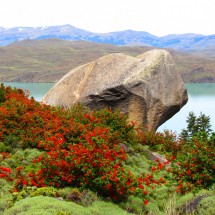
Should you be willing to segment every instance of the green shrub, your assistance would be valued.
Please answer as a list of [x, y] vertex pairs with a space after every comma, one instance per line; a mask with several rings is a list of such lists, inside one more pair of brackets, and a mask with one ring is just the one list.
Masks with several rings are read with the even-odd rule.
[[0, 143], [0, 152], [11, 152], [12, 150], [12, 148], [11, 147], [6, 145], [5, 143], [1, 142]]
[[66, 200], [72, 201], [76, 203], [81, 203], [82, 197], [83, 197], [81, 192], [76, 188], [75, 188], [71, 190], [72, 191], [68, 193], [66, 197]]
[[165, 213], [161, 211], [160, 210], [156, 203], [157, 202], [154, 202], [150, 201], [143, 209], [143, 215], [147, 214], [154, 215], [165, 215]]
[[208, 129], [208, 125], [206, 125], [206, 130], [195, 133], [188, 137], [185, 141], [181, 148], [177, 153], [176, 157], [171, 160], [177, 165], [174, 165], [172, 170], [175, 175], [175, 179], [179, 181], [178, 191], [186, 192], [192, 189], [196, 189], [207, 188], [211, 187], [215, 181], [215, 140], [215, 133], [210, 133]]
[[20, 137], [19, 137], [15, 135], [11, 134], [11, 135], [6, 136], [4, 140], [4, 144], [11, 150], [8, 151], [12, 151], [12, 149], [17, 148], [19, 148]]
[[26, 215], [34, 214], [35, 215], [90, 215], [129, 215], [129, 214], [118, 206], [110, 202], [107, 202], [97, 201], [92, 204], [92, 206], [86, 207], [84, 207], [73, 202], [71, 202], [61, 201], [55, 198], [45, 196], [38, 196], [36, 197], [29, 197], [16, 202], [14, 206], [4, 211], [4, 215], [10, 215], [14, 214], [19, 215], [19, 214]]
[[130, 213], [138, 214], [142, 214], [143, 212], [143, 203], [142, 199], [137, 197], [131, 196], [130, 196], [127, 201], [120, 204], [121, 207], [125, 210]]
[[207, 197], [201, 200], [198, 206], [196, 214], [197, 213], [199, 215], [214, 215], [215, 209], [215, 196], [211, 196]]
[[5, 88], [3, 84], [1, 84], [0, 87], [0, 104], [4, 102], [6, 100], [5, 97]]
[[69, 201], [73, 201], [80, 204], [84, 206], [88, 206], [92, 205], [93, 202], [98, 200], [99, 199], [97, 195], [93, 192], [90, 190], [86, 189], [81, 192], [81, 191], [76, 188], [68, 187], [66, 188], [57, 190], [56, 196], [61, 197], [65, 200]]
[[210, 117], [205, 115], [206, 114], [200, 113], [200, 116], [198, 117], [192, 112], [190, 112], [188, 116], [186, 121], [187, 123], [187, 128], [182, 130], [180, 137], [184, 140], [188, 141], [189, 140], [195, 136], [199, 133], [198, 137], [206, 137], [210, 136], [212, 129], [211, 131]]
[[56, 195], [57, 190], [55, 188], [51, 187], [44, 187], [40, 188], [34, 187], [25, 187], [22, 191], [18, 192], [14, 192], [12, 195], [12, 198], [10, 200], [10, 206], [12, 206], [18, 201], [19, 201], [28, 197], [43, 196], [55, 197]]
[[33, 189], [34, 190], [30, 191], [30, 195], [31, 197], [40, 196], [40, 195], [43, 196], [55, 197], [57, 192], [57, 190], [55, 188], [51, 187], [41, 187], [43, 188], [39, 188]]
[[90, 190], [87, 190], [87, 189], [83, 191], [82, 194], [81, 204], [86, 207], [87, 206], [89, 206], [93, 204], [93, 202], [95, 202], [99, 200], [98, 196], [95, 194], [97, 193], [95, 193]]

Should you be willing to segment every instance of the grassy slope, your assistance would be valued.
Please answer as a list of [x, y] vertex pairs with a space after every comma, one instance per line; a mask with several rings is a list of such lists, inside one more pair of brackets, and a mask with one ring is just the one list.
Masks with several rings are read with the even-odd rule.
[[[209, 55], [202, 53], [201, 55], [197, 54], [200, 52], [193, 52], [192, 54], [174, 51], [171, 52], [171, 53], [184, 81], [187, 82], [215, 82], [215, 62], [213, 58]], [[206, 57], [209, 56], [211, 57]]]
[[94, 202], [92, 206], [86, 207], [82, 206], [72, 202], [60, 201], [54, 198], [49, 197], [37, 196], [39, 197], [27, 198], [16, 203], [15, 206], [7, 210], [6, 209], [5, 215], [18, 214], [27, 215], [31, 214], [46, 215], [58, 215], [56, 214], [63, 215], [82, 215], [80, 214], [89, 215], [118, 215], [118, 214], [122, 215], [126, 215], [130, 214], [128, 213], [118, 206], [110, 202], [98, 201]]
[[[31, 214], [34, 215], [38, 214], [43, 215], [95, 215], [128, 215], [126, 214], [143, 215], [147, 214], [156, 215], [176, 215], [185, 207], [187, 211], [184, 214], [190, 215], [188, 208], [190, 208], [189, 204], [200, 196], [207, 196], [201, 200], [201, 203], [197, 202], [197, 209], [194, 210], [197, 211], [201, 214], [212, 215], [215, 207], [214, 195], [215, 193], [214, 189], [209, 190], [211, 191], [202, 190], [195, 194], [191, 193], [184, 195], [179, 195], [174, 192], [171, 194], [171, 187], [166, 186], [164, 185], [153, 190], [149, 190], [149, 198], [150, 202], [147, 206], [143, 206], [143, 203], [141, 199], [137, 197], [131, 197], [125, 202], [119, 204], [115, 204], [108, 199], [103, 199], [99, 197], [95, 198], [96, 194], [91, 194], [92, 199], [87, 199], [90, 203], [86, 205], [76, 203], [64, 198], [60, 200], [53, 197], [43, 196], [42, 195], [29, 197], [18, 200], [16, 200], [14, 205], [8, 208], [8, 203], [12, 198], [12, 194], [9, 194], [7, 190], [12, 189], [8, 182], [0, 179], [0, 188], [3, 188], [0, 193], [0, 214], [9, 215], [17, 214], [18, 215], [27, 215]], [[138, 174], [141, 171], [147, 173], [149, 170], [152, 163], [146, 155], [146, 147], [137, 144], [135, 147], [129, 149], [130, 153], [127, 163], [127, 168], [134, 173]], [[169, 175], [165, 170], [159, 173], [160, 176], [166, 177]], [[66, 188], [66, 190], [60, 192], [67, 193], [73, 188]], [[30, 152], [32, 149], [26, 149]], [[36, 150], [32, 150], [32, 154]], [[180, 207], [182, 209], [175, 210]]]
[[[135, 56], [153, 48], [151, 47], [136, 47], [116, 46], [103, 44], [99, 44], [82, 41], [66, 41], [54, 39], [48, 39], [50, 40], [30, 41], [23, 41], [12, 44], [6, 47], [0, 47], [0, 81], [9, 81], [32, 82], [55, 82], [72, 69], [78, 66], [86, 63], [108, 54], [111, 53], [121, 52], [133, 56]], [[212, 58], [208, 58], [208, 57], [179, 52], [171, 50], [170, 51], [185, 82], [215, 82], [215, 63]]]
[[203, 56], [207, 56], [212, 58], [215, 59], [215, 46], [209, 46], [211, 47], [207, 47], [203, 49], [193, 49], [188, 51], [191, 53], [195, 53], [196, 55]]
[[[93, 192], [88, 190], [84, 186], [84, 191], [81, 193], [71, 187], [55, 190], [51, 187], [36, 188], [29, 184], [29, 189], [26, 184], [19, 193], [11, 193], [14, 184], [4, 179], [4, 171], [0, 172], [0, 214], [11, 215], [15, 214], [19, 215], [24, 214], [56, 214], [60, 215], [79, 214], [95, 214], [100, 215], [128, 214], [127, 212], [138, 215], [163, 215], [178, 214], [178, 212], [170, 213], [167, 211], [176, 211], [177, 207], [180, 211], [187, 210], [196, 206], [195, 210], [202, 211], [197, 214], [214, 215], [215, 201], [215, 187], [213, 186], [207, 190], [198, 190], [198, 193], [189, 193], [185, 195], [177, 194], [175, 191], [177, 184], [172, 173], [163, 168], [158, 171], [153, 170], [152, 167], [159, 165], [154, 160], [151, 152], [154, 148], [146, 145], [146, 143], [152, 146], [162, 143], [164, 139], [161, 136], [156, 137], [151, 132], [139, 139], [130, 129], [126, 130], [125, 119], [113, 114], [109, 115], [105, 112], [102, 112], [102, 120], [98, 121], [106, 128], [106, 126], [112, 128], [111, 133], [116, 134], [110, 137], [110, 141], [106, 143], [110, 144], [120, 138], [118, 142], [124, 145], [128, 156], [127, 160], [122, 164], [126, 172], [129, 170], [134, 175], [138, 176], [141, 174], [145, 175], [149, 174], [153, 174], [154, 179], [158, 180], [165, 179], [166, 183], [159, 185], [155, 184], [147, 185], [147, 179], [144, 184], [148, 193], [143, 198], [142, 193], [133, 196], [129, 196], [127, 200], [116, 205], [112, 202], [110, 197], [101, 198], [97, 193], [98, 189]], [[14, 102], [19, 97], [12, 92], [11, 95], [11, 100], [3, 102], [0, 106], [2, 111], [8, 110], [12, 114], [2, 114], [1, 125], [5, 125], [0, 129], [7, 133], [11, 127], [16, 128], [11, 130], [5, 137], [1, 137], [0, 146], [0, 167], [9, 167], [13, 169], [19, 166], [25, 166], [27, 172], [18, 174], [25, 174], [32, 169], [31, 162], [43, 152], [40, 149], [32, 148], [29, 144], [29, 136], [24, 133], [27, 128], [25, 121], [34, 132], [37, 130], [44, 135], [41, 139], [45, 139], [45, 134], [48, 129], [44, 124], [42, 116], [53, 122], [55, 121], [47, 111], [43, 116], [42, 112], [46, 110], [37, 109], [39, 104], [35, 102], [35, 106], [31, 103], [27, 103], [26, 99], [23, 98]], [[79, 107], [70, 110], [71, 116], [75, 116], [72, 122], [80, 122], [84, 124], [85, 129], [94, 130], [92, 126], [99, 127], [96, 118], [91, 117], [87, 122], [85, 116], [90, 117], [86, 110]], [[71, 138], [68, 142], [72, 145], [80, 141], [81, 137], [84, 142], [84, 135], [92, 134], [83, 130], [81, 125], [77, 124], [71, 124], [72, 129], [70, 133]], [[49, 135], [51, 135], [51, 131], [59, 131], [54, 127], [61, 128], [60, 124], [66, 124], [66, 122], [57, 124], [61, 119], [56, 117], [56, 122], [49, 125]], [[40, 114], [42, 118], [34, 117], [30, 118], [25, 116], [29, 116], [30, 110]], [[170, 138], [165, 139], [169, 147], [173, 144]], [[101, 134], [101, 139], [98, 143], [103, 147], [102, 143], [107, 138], [103, 139]], [[143, 202], [146, 198], [150, 202], [145, 206]], [[199, 196], [204, 196], [200, 203], [197, 200]], [[41, 126], [47, 130], [39, 130]], [[9, 156], [3, 152], [10, 152]], [[66, 160], [63, 155], [61, 160]], [[21, 144], [25, 148], [21, 150]], [[21, 134], [22, 140], [18, 139]], [[56, 115], [60, 117], [60, 112]], [[66, 116], [64, 111], [62, 116]], [[17, 126], [17, 121], [21, 128]], [[78, 132], [74, 130], [77, 127]], [[159, 152], [165, 156], [165, 153]], [[107, 155], [104, 160], [108, 159]], [[25, 104], [29, 104], [25, 108]], [[23, 145], [24, 141], [27, 145]], [[81, 177], [85, 177], [82, 173]], [[5, 109], [3, 104], [6, 104]], [[29, 130], [28, 134], [32, 133]], [[57, 199], [52, 196], [57, 196]], [[95, 135], [93, 138], [97, 139]]]

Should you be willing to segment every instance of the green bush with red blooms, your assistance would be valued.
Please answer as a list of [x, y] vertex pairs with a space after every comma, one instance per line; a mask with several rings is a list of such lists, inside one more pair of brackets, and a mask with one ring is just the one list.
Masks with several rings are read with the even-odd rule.
[[[210, 130], [202, 129], [198, 130], [198, 121], [192, 120], [195, 124], [190, 124], [186, 134], [185, 131], [179, 140], [174, 133], [167, 131], [160, 133], [156, 133], [153, 131], [135, 129], [133, 125], [127, 123], [127, 117], [118, 111], [114, 112], [107, 109], [89, 112], [86, 108], [81, 105], [77, 105], [69, 109], [65, 109], [58, 107], [53, 107], [37, 102], [32, 98], [28, 98], [23, 90], [14, 89], [0, 85], [0, 161], [7, 160], [18, 148], [23, 150], [35, 148], [41, 152], [31, 163], [23, 166], [17, 164], [16, 168], [11, 168], [7, 166], [0, 165], [0, 178], [3, 178], [14, 183], [15, 190], [20, 190], [26, 186], [35, 186], [39, 187], [52, 186], [59, 188], [70, 187], [77, 187], [81, 189], [90, 189], [102, 196], [106, 197], [110, 197], [115, 201], [120, 201], [125, 200], [131, 195], [136, 195], [142, 198], [145, 203], [148, 203], [148, 190], [153, 189], [158, 185], [165, 183], [167, 187], [169, 181], [162, 177], [158, 178], [156, 174], [165, 169], [173, 174], [174, 180], [169, 186], [175, 185], [175, 189], [179, 192], [183, 193], [194, 189], [209, 188], [214, 182], [214, 145], [215, 139], [214, 135]], [[167, 162], [158, 161], [156, 166], [151, 166], [148, 173], [139, 172], [138, 175], [130, 172], [126, 169], [124, 164], [129, 156], [129, 149], [140, 143], [149, 146], [150, 150], [157, 151], [166, 156]], [[189, 129], [194, 127], [196, 130], [192, 133]], [[205, 124], [210, 122], [204, 119]]]
[[182, 146], [180, 150], [177, 154], [174, 160], [175, 165], [173, 166], [172, 171], [175, 175], [175, 179], [179, 182], [179, 185], [177, 191], [181, 191], [184, 192], [188, 190], [196, 189], [209, 188], [214, 184], [215, 180], [215, 135], [210, 128], [210, 118], [201, 113], [199, 117], [196, 117], [193, 112], [190, 112], [187, 121], [187, 128], [182, 131], [180, 135], [180, 141]]
[[173, 173], [174, 178], [178, 183], [176, 191], [181, 193], [185, 193], [194, 190], [205, 189], [209, 188], [214, 184], [215, 180], [215, 135], [210, 128], [210, 118], [202, 114], [197, 118], [191, 111], [187, 119], [187, 129], [183, 129], [178, 139], [175, 134], [168, 131], [166, 131], [163, 133], [155, 133], [152, 131], [147, 131], [147, 130], [140, 132], [139, 136], [139, 140], [142, 144], [147, 145], [152, 149], [165, 154], [167, 161], [172, 164], [168, 169], [168, 171]]
[[131, 144], [134, 139], [136, 132], [132, 125], [127, 124], [127, 117], [118, 111], [114, 112], [110, 110], [106, 109], [99, 111], [88, 112], [83, 106], [78, 105], [70, 109], [57, 108], [36, 102], [33, 98], [28, 99], [24, 91], [17, 89], [12, 89], [1, 85], [1, 90], [0, 119], [0, 142], [5, 143], [1, 154], [8, 157], [12, 151], [17, 149], [38, 148], [42, 153], [40, 156], [34, 159], [30, 165], [24, 166], [18, 166], [15, 170], [0, 166], [0, 177], [15, 182], [15, 190], [20, 190], [26, 186], [35, 186], [39, 187], [52, 186], [61, 188], [70, 186], [90, 189], [96, 192], [101, 196], [110, 197], [115, 201], [125, 200], [130, 195], [137, 195], [142, 197], [146, 202], [147, 187], [153, 186], [164, 183], [164, 180], [155, 180], [152, 174], [140, 174], [137, 176], [128, 171], [123, 168], [123, 163], [127, 159], [128, 155], [125, 150], [125, 145]]

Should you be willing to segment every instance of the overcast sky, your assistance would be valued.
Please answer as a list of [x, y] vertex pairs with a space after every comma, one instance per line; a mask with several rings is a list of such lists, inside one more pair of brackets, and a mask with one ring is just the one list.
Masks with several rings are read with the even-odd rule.
[[215, 34], [215, 0], [0, 0], [1, 4], [0, 21], [0, 26], [4, 27], [27, 26], [37, 27], [38, 26], [49, 26], [69, 24], [79, 28], [95, 32], [107, 32], [125, 30], [129, 29], [141, 31], [146, 31], [155, 35], [160, 36], [170, 34], [193, 33], [203, 34], [207, 35], [211, 34]]

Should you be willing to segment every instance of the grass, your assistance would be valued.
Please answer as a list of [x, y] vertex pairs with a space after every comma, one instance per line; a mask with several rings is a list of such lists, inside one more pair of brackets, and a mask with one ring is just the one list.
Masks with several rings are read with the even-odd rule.
[[73, 202], [60, 201], [60, 200], [54, 198], [42, 196], [37, 196], [39, 197], [33, 197], [31, 198], [29, 197], [16, 203], [13, 207], [9, 209], [4, 212], [5, 215], [32, 215], [37, 215], [35, 214], [42, 215], [82, 215], [80, 214], [87, 215], [119, 215], [117, 214], [124, 215], [128, 215], [129, 213], [125, 211], [117, 205], [110, 202], [106, 202], [98, 200], [88, 207], [84, 207]]

